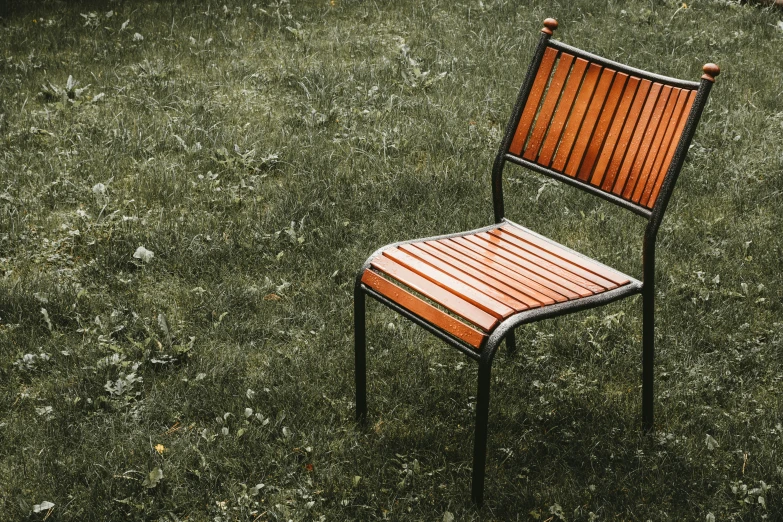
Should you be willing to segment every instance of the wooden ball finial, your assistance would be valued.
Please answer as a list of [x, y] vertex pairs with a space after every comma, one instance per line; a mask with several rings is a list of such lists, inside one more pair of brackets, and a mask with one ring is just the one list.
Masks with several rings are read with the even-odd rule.
[[703, 66], [704, 75], [700, 78], [713, 82], [714, 82], [716, 77], [720, 74], [720, 70], [719, 66], [713, 63], [708, 63]]
[[558, 26], [557, 20], [553, 18], [546, 18], [543, 23], [545, 28], [542, 28], [542, 32], [551, 36]]

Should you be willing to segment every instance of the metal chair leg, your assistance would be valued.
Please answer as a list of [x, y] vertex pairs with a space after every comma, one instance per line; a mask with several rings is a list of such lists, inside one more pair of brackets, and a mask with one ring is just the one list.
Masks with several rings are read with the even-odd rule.
[[357, 284], [354, 294], [354, 331], [355, 353], [355, 376], [356, 398], [356, 417], [358, 421], [363, 421], [367, 415], [366, 390], [366, 336], [365, 313], [365, 294]]
[[486, 453], [488, 433], [488, 417], [490, 393], [491, 361], [482, 358], [479, 362], [475, 433], [474, 442], [474, 451], [472, 477], [472, 500], [479, 506], [483, 503], [483, 499], [486, 459]]
[[515, 353], [516, 349], [515, 331], [512, 328], [506, 335], [506, 347], [509, 354]]
[[654, 286], [645, 286], [643, 293], [643, 325], [642, 384], [642, 428], [643, 432], [648, 433], [652, 431], [654, 426]]

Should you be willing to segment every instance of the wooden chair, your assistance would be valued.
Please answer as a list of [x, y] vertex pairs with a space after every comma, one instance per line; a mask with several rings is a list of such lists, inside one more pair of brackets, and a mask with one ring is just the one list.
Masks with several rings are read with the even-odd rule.
[[[704, 65], [700, 83], [684, 81], [635, 69], [551, 40], [558, 21], [547, 19], [493, 166], [492, 185], [495, 224], [477, 230], [392, 244], [374, 252], [358, 273], [354, 293], [356, 406], [358, 420], [366, 419], [366, 367], [365, 296], [370, 295], [479, 363], [471, 498], [480, 505], [483, 497], [491, 366], [499, 345], [505, 338], [510, 351], [515, 347], [514, 329], [519, 325], [590, 308], [641, 293], [643, 308], [642, 393], [642, 429], [649, 432], [653, 427], [654, 294], [655, 245], [658, 229], [711, 88], [720, 69], [714, 64]], [[642, 282], [582, 255], [505, 218], [501, 176], [507, 163], [519, 165], [594, 194], [642, 216], [648, 221], [643, 239], [643, 275]]]

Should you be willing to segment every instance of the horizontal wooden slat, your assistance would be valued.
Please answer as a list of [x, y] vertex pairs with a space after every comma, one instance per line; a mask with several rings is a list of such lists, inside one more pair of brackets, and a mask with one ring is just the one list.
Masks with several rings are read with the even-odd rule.
[[524, 241], [536, 246], [553, 254], [573, 264], [577, 265], [594, 274], [617, 285], [623, 285], [631, 282], [626, 276], [616, 271], [602, 265], [594, 261], [575, 254], [539, 237], [531, 232], [512, 225], [503, 225], [501, 229], [520, 238]]
[[552, 282], [561, 287], [568, 289], [570, 294], [576, 297], [587, 297], [595, 292], [578, 284], [572, 280], [545, 267], [533, 262], [525, 257], [524, 252], [513, 247], [503, 248], [500, 244], [500, 239], [488, 234], [479, 235], [465, 236], [467, 241], [476, 245], [482, 251], [483, 255], [495, 257], [498, 256], [512, 262], [512, 264], [522, 268], [544, 279]]
[[400, 250], [415, 257], [442, 272], [472, 287], [475, 291], [479, 292], [517, 311], [524, 310], [530, 308], [527, 304], [498, 289], [491, 286], [481, 280], [483, 275], [467, 267], [468, 272], [458, 269], [452, 264], [448, 263], [423, 249], [418, 245], [400, 245]]
[[371, 260], [371, 266], [377, 270], [401, 282], [415, 291], [431, 299], [447, 309], [485, 330], [490, 330], [498, 323], [498, 319], [458, 296], [446, 290], [425, 278], [396, 263], [391, 259], [381, 255]]
[[463, 281], [492, 297], [501, 301], [519, 311], [541, 306], [540, 302], [524, 294], [515, 288], [505, 284], [491, 277], [486, 271], [478, 270], [474, 267], [459, 260], [426, 243], [420, 243], [413, 245], [406, 245], [407, 251], [426, 261], [430, 262], [425, 256], [430, 256], [440, 263], [456, 277], [460, 278], [465, 277]]
[[449, 274], [441, 271], [396, 248], [384, 251], [383, 255], [458, 296], [499, 319], [505, 318], [515, 313], [513, 308], [478, 291]]
[[493, 241], [498, 240], [497, 245], [531, 261], [551, 272], [559, 275], [589, 290], [593, 293], [598, 293], [615, 286], [613, 283], [604, 280], [574, 265], [566, 264], [555, 256], [543, 250], [534, 247], [503, 231], [494, 230], [487, 234]]
[[484, 274], [485, 278], [490, 280], [492, 285], [506, 285], [497, 287], [503, 290], [510, 288], [521, 294], [520, 300], [530, 303], [531, 307], [554, 304], [555, 299], [533, 288], [542, 286], [525, 280], [517, 273], [511, 273], [500, 264], [484, 263], [477, 260], [478, 255], [469, 251], [465, 253], [459, 251], [457, 245], [436, 241], [423, 243], [426, 247], [436, 250], [462, 264], [472, 267]]
[[367, 269], [362, 276], [362, 283], [419, 317], [459, 339], [476, 348], [480, 347], [486, 335], [463, 323], [380, 276]]
[[555, 302], [559, 302], [579, 297], [577, 293], [556, 284], [502, 257], [486, 251], [479, 246], [463, 238], [454, 238], [446, 240], [440, 240], [438, 243], [463, 255], [478, 263], [492, 268], [526, 288], [538, 291], [551, 299]]

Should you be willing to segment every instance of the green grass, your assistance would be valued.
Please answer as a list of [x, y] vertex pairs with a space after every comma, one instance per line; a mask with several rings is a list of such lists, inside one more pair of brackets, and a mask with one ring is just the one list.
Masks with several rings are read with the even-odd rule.
[[[457, 520], [710, 520], [783, 520], [783, 287], [781, 283], [783, 178], [782, 12], [725, 1], [669, 2], [356, 1], [262, 2], [223, 0], [216, 2], [33, 2], [0, 23], [0, 520], [441, 520], [448, 511]], [[374, 249], [392, 241], [474, 228], [491, 222], [490, 166], [542, 24], [547, 15], [560, 20], [559, 40], [667, 76], [697, 79], [709, 60], [722, 68], [659, 236], [656, 427], [650, 438], [639, 433], [641, 303], [637, 299], [522, 328], [516, 355], [500, 354], [494, 370], [485, 506], [478, 510], [469, 501], [475, 365], [375, 303], [368, 314], [370, 427], [362, 429], [353, 422], [352, 287], [355, 271]], [[633, 274], [639, 274], [642, 221], [602, 201], [509, 168], [506, 188], [508, 217]], [[149, 262], [132, 257], [139, 245], [155, 253]], [[55, 508], [33, 512], [45, 500]]]

